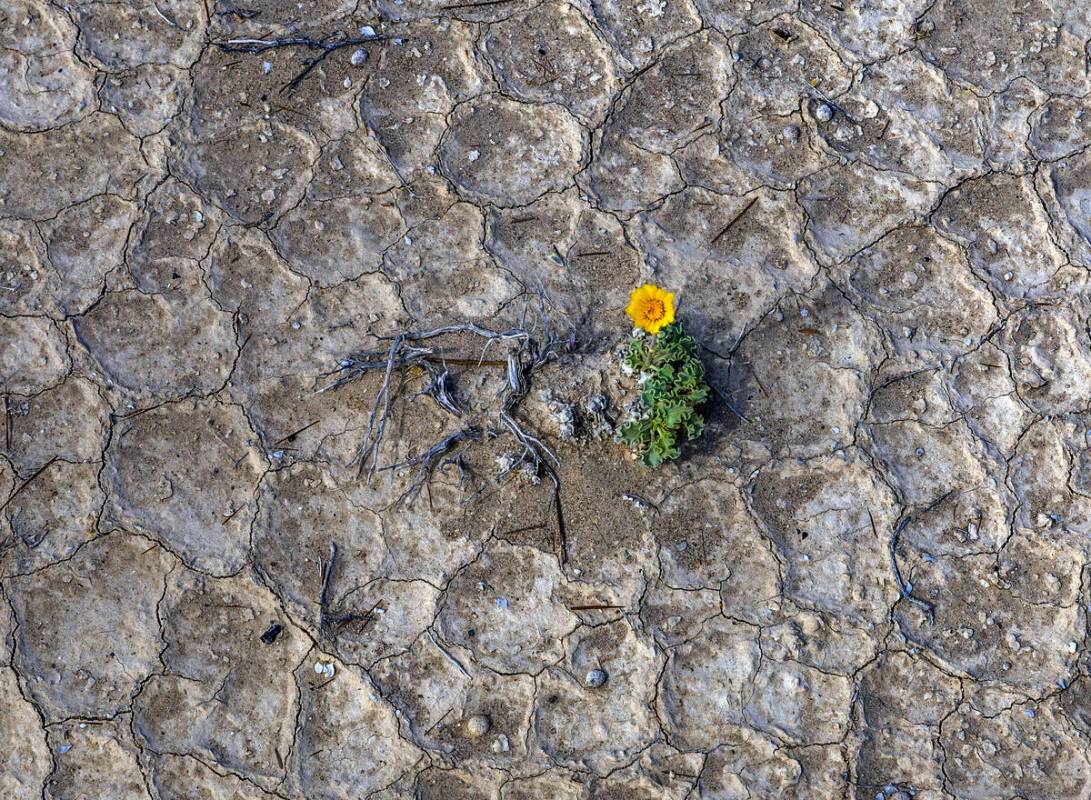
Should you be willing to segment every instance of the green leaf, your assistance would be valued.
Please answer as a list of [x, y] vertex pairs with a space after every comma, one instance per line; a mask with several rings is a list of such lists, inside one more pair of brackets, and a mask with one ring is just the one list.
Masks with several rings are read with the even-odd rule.
[[665, 424], [671, 428], [676, 428], [681, 424], [688, 410], [687, 406], [679, 405], [675, 405], [666, 410], [666, 419]]
[[640, 403], [648, 414], [648, 419], [634, 420], [621, 429], [621, 438], [640, 453], [642, 463], [654, 467], [680, 456], [679, 443], [683, 435], [690, 442], [704, 432], [704, 421], [697, 409], [709, 396], [710, 389], [704, 379], [705, 371], [699, 357], [700, 349], [696, 341], [686, 333], [678, 321], [662, 329], [658, 336], [632, 339], [626, 359], [629, 366], [645, 378]]

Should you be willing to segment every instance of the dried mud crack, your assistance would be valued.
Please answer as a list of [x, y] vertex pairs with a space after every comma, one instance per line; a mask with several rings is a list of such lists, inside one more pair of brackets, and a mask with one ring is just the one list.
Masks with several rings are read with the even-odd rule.
[[[310, 2], [11, 0], [0, 12], [0, 792], [2, 800], [760, 800], [1073, 800], [1091, 795], [1091, 537], [1091, 4], [1056, 0], [754, 0], [545, 0]], [[672, 288], [716, 392], [705, 437], [678, 462], [647, 471], [612, 440], [634, 388], [617, 367], [629, 290], [647, 281]]]

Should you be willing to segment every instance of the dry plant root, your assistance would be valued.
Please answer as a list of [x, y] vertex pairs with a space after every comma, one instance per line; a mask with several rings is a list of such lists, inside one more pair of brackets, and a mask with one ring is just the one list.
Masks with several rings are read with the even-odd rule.
[[[547, 298], [539, 296], [535, 324], [528, 325], [526, 311], [518, 326], [496, 331], [471, 322], [454, 323], [427, 330], [402, 332], [383, 338], [391, 343], [386, 349], [354, 352], [341, 360], [337, 378], [319, 391], [333, 391], [370, 373], [381, 373], [382, 379], [371, 408], [367, 428], [357, 456], [360, 475], [372, 483], [379, 471], [415, 466], [414, 476], [397, 502], [404, 503], [413, 500], [437, 470], [451, 464], [459, 470], [460, 480], [465, 477], [460, 456], [450, 456], [461, 447], [506, 433], [518, 446], [518, 456], [508, 461], [494, 478], [497, 483], [521, 467], [548, 477], [553, 485], [552, 505], [557, 513], [563, 563], [565, 534], [560, 502], [557, 454], [521, 421], [516, 412], [529, 391], [533, 372], [575, 345], [575, 335], [560, 336], [549, 315]], [[466, 413], [451, 392], [450, 366], [454, 365], [503, 367], [507, 381], [495, 401], [495, 427], [468, 425], [423, 449], [421, 453], [401, 463], [381, 465], [380, 454], [396, 393], [394, 375], [413, 369], [423, 370], [430, 379], [422, 393], [428, 396], [446, 413], [461, 419]], [[479, 358], [450, 358], [439, 351], [438, 341], [445, 337], [468, 334], [483, 340]], [[512, 343], [516, 346], [502, 359], [486, 360], [490, 348], [501, 343]]]

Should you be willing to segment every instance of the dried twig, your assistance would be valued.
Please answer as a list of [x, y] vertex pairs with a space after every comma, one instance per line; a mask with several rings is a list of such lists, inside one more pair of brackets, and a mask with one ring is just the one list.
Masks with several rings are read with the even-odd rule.
[[461, 662], [451, 654], [451, 653], [435, 636], [430, 630], [428, 634], [433, 643], [450, 662], [454, 664], [457, 669], [467, 678], [471, 677], [469, 673]]
[[[431, 378], [421, 393], [430, 397], [445, 411], [455, 417], [463, 417], [466, 413], [453, 395], [448, 364], [455, 363], [504, 366], [506, 382], [498, 397], [499, 405], [496, 415], [501, 430], [511, 435], [520, 448], [517, 456], [510, 460], [496, 477], [498, 481], [520, 467], [548, 476], [554, 487], [552, 505], [557, 514], [562, 563], [566, 549], [565, 532], [557, 472], [559, 461], [555, 453], [538, 437], [526, 429], [517, 416], [518, 407], [529, 391], [532, 373], [574, 343], [574, 336], [560, 338], [552, 327], [545, 298], [539, 296], [538, 325], [528, 328], [525, 311], [519, 325], [503, 330], [493, 330], [474, 323], [457, 323], [417, 332], [404, 332], [388, 337], [389, 348], [353, 353], [340, 362], [339, 377], [319, 391], [335, 390], [370, 373], [381, 373], [382, 379], [373, 402], [364, 438], [357, 457], [361, 477], [366, 473], [368, 482], [372, 482], [378, 471], [415, 465], [417, 469], [409, 487], [398, 502], [413, 500], [438, 467], [451, 463], [458, 467], [461, 487], [466, 476], [461, 459], [443, 458], [461, 444], [481, 440], [485, 433], [480, 426], [469, 425], [437, 442], [415, 457], [399, 464], [384, 466], [378, 463], [396, 389], [394, 375], [411, 367], [421, 370]], [[447, 336], [469, 335], [484, 340], [479, 359], [449, 358], [432, 343]], [[487, 361], [485, 357], [490, 348], [503, 343], [516, 345], [503, 360]]]
[[383, 600], [379, 599], [372, 605], [370, 609], [362, 614], [353, 612], [337, 615], [330, 615], [327, 622], [337, 627], [363, 621], [363, 625], [359, 627], [361, 632], [369, 626], [374, 620], [377, 615], [385, 612], [385, 609], [380, 608]]
[[329, 551], [329, 561], [322, 564], [321, 573], [321, 586], [319, 600], [319, 631], [320, 637], [325, 637], [329, 615], [329, 587], [337, 555], [337, 544], [331, 541]]
[[502, 342], [516, 342], [519, 348], [502, 362], [506, 368], [508, 383], [501, 395], [499, 420], [523, 448], [521, 455], [500, 477], [526, 462], [557, 464], [557, 458], [541, 440], [526, 431], [515, 418], [514, 411], [529, 390], [529, 375], [533, 370], [556, 357], [563, 348], [572, 345], [572, 338], [560, 339], [554, 334], [545, 315], [543, 302], [542, 332], [537, 335], [523, 326], [497, 332], [473, 323], [452, 324], [420, 332], [406, 332], [389, 337], [389, 349], [354, 353], [340, 362], [341, 377], [319, 391], [334, 390], [371, 372], [382, 372], [383, 378], [372, 407], [358, 459], [361, 473], [366, 469], [369, 483], [380, 468], [378, 460], [393, 397], [392, 379], [395, 372], [411, 367], [420, 367], [432, 377], [423, 393], [432, 397], [444, 410], [461, 417], [462, 411], [450, 394], [449, 376], [444, 357], [433, 347], [423, 344], [444, 336], [468, 334], [484, 339], [482, 355], [477, 363], [485, 363], [484, 356], [490, 346]]
[[381, 469], [396, 469], [407, 466], [417, 466], [417, 471], [409, 487], [399, 498], [398, 503], [402, 504], [411, 500], [419, 493], [436, 467], [438, 460], [461, 442], [470, 441], [479, 441], [482, 437], [481, 429], [476, 427], [470, 427], [458, 431], [446, 437], [432, 446], [423, 454], [401, 463], [385, 467]]
[[282, 437], [274, 442], [274, 446], [282, 444], [293, 440], [300, 434], [320, 423], [322, 420], [316, 420]]
[[42, 474], [58, 460], [58, 456], [53, 456], [40, 467], [15, 489], [0, 506], [0, 512], [4, 509], [31, 483]]
[[[934, 606], [930, 603], [912, 595], [912, 586], [903, 579], [897, 560], [896, 551], [900, 535], [912, 520], [911, 516], [905, 516], [895, 528], [889, 542], [889, 553], [893, 572], [900, 595], [906, 600], [922, 609], [926, 614], [930, 622], [934, 622]], [[875, 531], [875, 524], [869, 508], [868, 513], [873, 531]]]
[[756, 195], [738, 212], [730, 220], [711, 240], [711, 244], [715, 244], [735, 226], [739, 221], [750, 209], [757, 201]]
[[439, 465], [438, 469], [443, 470], [447, 465], [452, 465], [457, 469], [459, 478], [459, 488], [460, 492], [464, 491], [466, 481], [468, 472], [463, 459], [461, 455], [456, 455], [446, 459]]
[[448, 384], [449, 372], [446, 366], [438, 370], [432, 365], [428, 363], [428, 369], [432, 378], [431, 382], [421, 393], [433, 397], [438, 404], [444, 409], [456, 416], [462, 416], [463, 412], [450, 393], [450, 389]]
[[255, 54], [282, 48], [301, 48], [320, 51], [319, 55], [305, 60], [303, 69], [282, 88], [281, 92], [291, 92], [321, 63], [332, 53], [342, 49], [390, 39], [386, 36], [376, 34], [345, 37], [341, 34], [334, 34], [323, 39], [316, 39], [305, 37], [290, 37], [274, 39], [243, 38], [214, 42], [223, 52], [241, 52]]

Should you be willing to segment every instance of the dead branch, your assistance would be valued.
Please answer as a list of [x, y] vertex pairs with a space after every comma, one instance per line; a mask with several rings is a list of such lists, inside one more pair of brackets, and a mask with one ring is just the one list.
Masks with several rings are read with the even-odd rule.
[[439, 459], [445, 455], [461, 442], [472, 441], [480, 441], [482, 434], [481, 428], [470, 427], [451, 434], [432, 446], [423, 454], [401, 463], [385, 467], [381, 469], [396, 469], [408, 466], [416, 466], [417, 470], [414, 477], [406, 491], [399, 498], [398, 503], [402, 504], [412, 500], [423, 487], [437, 466]]
[[329, 588], [337, 556], [337, 544], [331, 541], [329, 551], [329, 560], [320, 565], [321, 586], [319, 600], [319, 631], [320, 637], [325, 637], [329, 618]]
[[541, 440], [526, 431], [513, 414], [529, 389], [529, 374], [573, 344], [573, 338], [559, 339], [552, 330], [543, 306], [543, 320], [538, 335], [523, 326], [495, 331], [473, 323], [457, 323], [419, 332], [405, 332], [389, 337], [389, 349], [356, 352], [341, 360], [338, 371], [343, 375], [319, 391], [334, 390], [371, 372], [382, 372], [383, 378], [371, 409], [368, 425], [358, 457], [361, 473], [367, 468], [368, 482], [372, 481], [380, 467], [378, 460], [393, 397], [392, 379], [395, 373], [410, 367], [418, 367], [430, 374], [431, 382], [423, 392], [433, 398], [442, 409], [461, 417], [462, 411], [450, 393], [449, 374], [444, 357], [437, 349], [424, 343], [449, 335], [469, 334], [485, 340], [478, 364], [486, 363], [484, 357], [490, 347], [501, 342], [516, 342], [520, 346], [502, 362], [506, 368], [508, 384], [501, 396], [499, 420], [523, 448], [521, 455], [504, 474], [526, 462], [558, 464], [557, 458]]
[[[902, 598], [919, 607], [924, 611], [930, 622], [934, 622], [934, 605], [915, 596], [912, 593], [912, 585], [904, 580], [897, 559], [896, 551], [901, 534], [911, 521], [911, 517], [905, 516], [894, 530], [889, 542], [889, 553], [894, 576], [897, 587]], [[874, 519], [870, 520], [874, 531]], [[871, 513], [869, 508], [868, 513], [871, 519]]]
[[320, 51], [318, 55], [303, 61], [303, 69], [297, 74], [282, 88], [280, 92], [291, 92], [320, 64], [332, 53], [345, 48], [388, 40], [388, 36], [375, 34], [346, 37], [339, 33], [322, 39], [303, 37], [290, 37], [274, 39], [245, 38], [214, 42], [223, 52], [241, 52], [255, 54], [281, 48], [300, 48]]
[[[394, 375], [415, 367], [429, 376], [429, 384], [419, 393], [431, 397], [442, 410], [458, 418], [465, 415], [452, 390], [449, 363], [504, 366], [506, 382], [498, 397], [499, 406], [495, 416], [500, 430], [488, 433], [507, 432], [519, 446], [519, 452], [495, 477], [499, 481], [519, 467], [538, 475], [544, 473], [553, 484], [552, 506], [556, 510], [560, 539], [559, 548], [563, 562], [566, 549], [557, 455], [518, 419], [517, 409], [529, 391], [533, 372], [574, 344], [574, 335], [559, 336], [550, 322], [545, 297], [539, 296], [537, 325], [528, 327], [525, 311], [519, 325], [503, 330], [495, 330], [470, 322], [445, 325], [430, 330], [402, 332], [386, 338], [390, 343], [386, 349], [355, 352], [340, 361], [336, 379], [318, 391], [332, 391], [373, 372], [383, 376], [371, 407], [366, 431], [357, 456], [360, 474], [371, 483], [378, 471], [416, 466], [414, 477], [399, 502], [412, 501], [439, 467], [453, 463], [459, 468], [460, 486], [465, 478], [461, 457], [448, 455], [461, 445], [482, 440], [485, 432], [478, 425], [467, 426], [425, 449], [423, 453], [407, 461], [385, 467], [378, 462], [396, 390]], [[483, 340], [479, 359], [450, 358], [436, 345], [437, 339], [466, 334]], [[485, 360], [489, 349], [505, 342], [516, 346], [503, 360]]]

